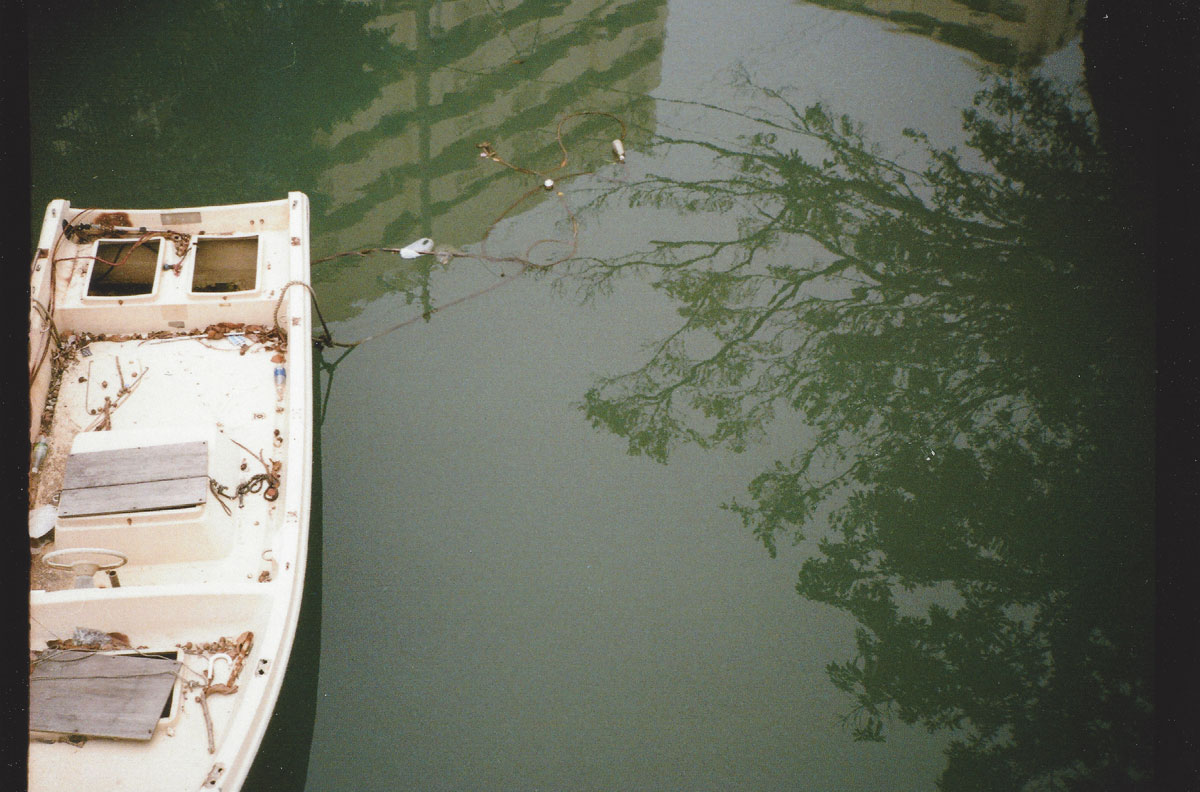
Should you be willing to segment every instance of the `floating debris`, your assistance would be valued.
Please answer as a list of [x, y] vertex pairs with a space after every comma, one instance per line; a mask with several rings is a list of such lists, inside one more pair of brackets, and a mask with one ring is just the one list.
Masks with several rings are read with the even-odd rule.
[[448, 264], [452, 258], [459, 257], [466, 257], [468, 254], [458, 248], [448, 245], [439, 245], [434, 248], [433, 253], [438, 262], [443, 265]]
[[[511, 163], [500, 156], [491, 142], [485, 140], [476, 144], [480, 159], [492, 161], [510, 169], [539, 179], [538, 185], [528, 189], [491, 222], [481, 238], [478, 252], [469, 254], [447, 246], [435, 246], [430, 238], [419, 239], [402, 248], [382, 247], [344, 251], [312, 260], [312, 265], [345, 257], [363, 257], [377, 252], [398, 253], [405, 259], [415, 259], [422, 255], [433, 254], [440, 265], [446, 265], [455, 257], [469, 257], [493, 263], [519, 265], [518, 276], [531, 269], [546, 270], [572, 258], [577, 252], [579, 222], [551, 173], [564, 183], [573, 178], [596, 174], [595, 170], [589, 168], [563, 173], [570, 159], [563, 129], [569, 121], [583, 117], [604, 117], [619, 125], [621, 133], [611, 141], [611, 150], [616, 162], [625, 163], [626, 152], [623, 140], [629, 131], [625, 122], [614, 114], [598, 110], [583, 110], [565, 115], [558, 120], [554, 137], [563, 156], [557, 164], [540, 170]], [[497, 225], [532, 196], [542, 192], [553, 193], [559, 199], [570, 225], [570, 236], [563, 239], [541, 239], [534, 242], [521, 254], [502, 256], [489, 255], [486, 249], [487, 238]], [[335, 342], [326, 326], [324, 337], [313, 340], [320, 346], [351, 348], [420, 321], [427, 321], [434, 313], [483, 294], [513, 279], [501, 272], [497, 281], [488, 286], [399, 322], [379, 332], [351, 342]], [[536, 262], [530, 257], [534, 249], [547, 244], [556, 244], [566, 248], [565, 253], [552, 260]], [[319, 316], [320, 310], [313, 295], [314, 305]]]

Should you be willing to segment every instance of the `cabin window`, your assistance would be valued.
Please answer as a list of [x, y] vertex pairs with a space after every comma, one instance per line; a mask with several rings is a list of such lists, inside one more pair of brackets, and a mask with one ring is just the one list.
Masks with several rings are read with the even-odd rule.
[[195, 260], [192, 284], [192, 291], [198, 293], [217, 293], [247, 291], [254, 290], [257, 286], [259, 240], [257, 236], [221, 239], [196, 239]]
[[135, 240], [123, 241], [99, 241], [97, 245], [87, 292], [88, 296], [121, 297], [152, 293], [159, 268], [160, 240], [152, 239], [139, 243]]

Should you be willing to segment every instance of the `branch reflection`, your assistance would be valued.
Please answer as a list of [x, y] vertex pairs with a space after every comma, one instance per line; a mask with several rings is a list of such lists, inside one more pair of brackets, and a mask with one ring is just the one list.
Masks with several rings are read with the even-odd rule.
[[696, 181], [653, 175], [602, 199], [705, 216], [712, 229], [735, 217], [736, 232], [697, 240], [661, 240], [638, 254], [578, 265], [575, 275], [588, 298], [635, 272], [676, 301], [682, 321], [638, 369], [597, 381], [580, 406], [593, 425], [627, 439], [629, 451], [663, 461], [682, 443], [738, 451], [767, 433], [777, 410], [798, 410], [811, 428], [811, 438], [750, 482], [747, 498], [728, 505], [773, 557], [785, 540], [816, 547], [801, 565], [797, 589], [803, 597], [847, 611], [858, 620], [856, 654], [828, 665], [829, 677], [853, 702], [846, 720], [858, 740], [883, 740], [890, 719], [953, 732], [941, 789], [1133, 788], [1150, 784], [1153, 587], [1152, 314], [1148, 273], [1122, 213], [1092, 119], [1071, 96], [1036, 78], [995, 75], [962, 114], [968, 149], [939, 149], [917, 130], [905, 133], [923, 164], [884, 155], [854, 120], [821, 105], [799, 106], [778, 90], [756, 89], [771, 111], [757, 119], [759, 131], [732, 146], [703, 139], [661, 138], [661, 148], [692, 155], [714, 175]]

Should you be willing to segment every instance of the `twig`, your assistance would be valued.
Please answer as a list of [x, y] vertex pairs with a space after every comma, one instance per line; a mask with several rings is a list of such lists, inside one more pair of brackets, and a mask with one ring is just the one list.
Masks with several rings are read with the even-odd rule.
[[126, 401], [141, 382], [145, 379], [144, 375], [148, 371], [148, 367], [144, 367], [132, 386], [128, 387], [120, 397], [115, 401], [111, 401], [109, 397], [105, 397], [105, 405], [101, 409], [103, 414], [82, 431], [92, 431], [102, 426], [107, 429], [111, 429], [111, 415], [114, 410]]
[[257, 453], [257, 454], [247, 447], [231, 437], [230, 436], [229, 440], [253, 456], [263, 465], [266, 472], [270, 473], [271, 469], [263, 457], [261, 451]]
[[208, 752], [211, 754], [215, 753], [215, 745], [212, 720], [207, 701], [207, 691], [203, 691], [197, 698], [201, 705], [205, 720], [208, 744]]

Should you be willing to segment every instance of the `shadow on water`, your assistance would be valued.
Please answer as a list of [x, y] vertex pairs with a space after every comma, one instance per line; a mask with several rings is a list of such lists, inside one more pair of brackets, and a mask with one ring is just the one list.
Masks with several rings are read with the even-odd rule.
[[[314, 374], [314, 405], [318, 405], [313, 435], [312, 493], [309, 543], [304, 588], [297, 631], [279, 697], [261, 747], [244, 785], [247, 792], [301, 792], [306, 786], [309, 753], [312, 745], [316, 717], [320, 654], [322, 611], [322, 560], [323, 546], [320, 420], [322, 415], [319, 372]], [[319, 362], [319, 352], [313, 359]]]
[[[317, 173], [331, 164], [330, 153], [314, 142], [313, 130], [327, 127], [374, 99], [383, 76], [402, 54], [388, 44], [386, 33], [365, 29], [378, 13], [370, 6], [321, 0], [281, 4], [260, 0], [237, 3], [203, 0], [170, 9], [147, 3], [116, 5], [107, 2], [47, 0], [29, 5], [30, 71], [38, 99], [30, 106], [31, 155], [36, 168], [31, 194], [37, 222], [48, 200], [67, 196], [78, 206], [127, 205], [132, 194], [145, 206], [199, 206], [261, 200], [294, 189], [310, 194], [314, 219], [326, 213], [329, 203], [316, 184]], [[63, 46], [62, 32], [68, 28], [76, 32], [78, 46]], [[313, 100], [313, 85], [321, 86], [320, 100]]]
[[905, 134], [918, 154], [892, 160], [866, 137], [862, 125], [821, 105], [802, 106], [742, 75], [745, 87], [773, 109], [742, 117], [759, 130], [730, 145], [697, 138], [661, 138], [688, 171], [712, 174], [701, 180], [673, 177], [666, 168], [602, 199], [654, 210], [743, 219], [727, 237], [714, 220], [707, 238], [652, 241], [636, 254], [575, 264], [576, 284], [588, 299], [634, 273], [677, 302], [682, 322], [637, 369], [598, 380], [579, 406], [594, 426], [627, 439], [629, 452], [664, 462], [681, 445], [741, 450], [766, 436], [778, 410], [802, 414], [814, 437], [750, 481], [747, 500], [728, 505], [773, 557], [787, 541], [803, 548], [796, 590], [802, 597], [845, 611], [857, 620], [855, 655], [827, 663], [828, 678], [846, 697], [845, 726], [861, 741], [882, 742], [894, 720], [951, 735], [939, 789], [1152, 789], [1153, 577], [1153, 318], [1148, 269], [1089, 112], [1073, 97], [1040, 78], [995, 75], [962, 113], [969, 150], [939, 149], [916, 129]]

